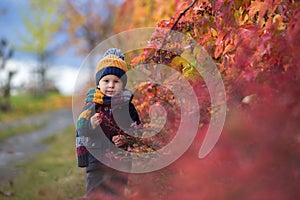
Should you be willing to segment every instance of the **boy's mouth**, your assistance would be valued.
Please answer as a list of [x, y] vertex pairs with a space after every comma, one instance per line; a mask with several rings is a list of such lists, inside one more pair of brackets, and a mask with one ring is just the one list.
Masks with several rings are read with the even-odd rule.
[[106, 93], [111, 95], [114, 94], [114, 91], [106, 91]]

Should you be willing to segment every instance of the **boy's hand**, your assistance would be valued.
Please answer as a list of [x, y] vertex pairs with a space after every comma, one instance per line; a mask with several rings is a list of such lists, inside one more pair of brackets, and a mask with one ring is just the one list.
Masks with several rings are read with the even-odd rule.
[[127, 141], [126, 136], [122, 135], [116, 135], [112, 137], [112, 141], [114, 142], [117, 147], [120, 147], [127, 143]]
[[91, 125], [91, 127], [94, 129], [99, 125], [101, 124], [102, 120], [100, 113], [96, 113], [91, 117], [90, 121]]
[[142, 124], [137, 125], [137, 122], [133, 122], [130, 126], [131, 127], [142, 127]]

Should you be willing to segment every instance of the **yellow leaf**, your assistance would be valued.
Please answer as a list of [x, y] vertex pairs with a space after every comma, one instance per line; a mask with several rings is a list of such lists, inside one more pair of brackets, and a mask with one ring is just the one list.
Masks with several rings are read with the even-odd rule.
[[176, 70], [180, 72], [182, 72], [184, 68], [188, 65], [189, 65], [189, 62], [188, 62], [180, 56], [175, 56], [177, 57], [173, 58], [170, 64], [171, 67]]
[[277, 30], [285, 30], [285, 27], [286, 29], [284, 22], [283, 24], [282, 16], [278, 14], [276, 14], [273, 18], [273, 23], [276, 23], [277, 25]]
[[216, 30], [213, 28], [211, 28], [211, 34], [213, 37], [217, 37], [217, 35], [218, 35]]
[[249, 19], [249, 15], [247, 13], [244, 17], [244, 22], [245, 22]]

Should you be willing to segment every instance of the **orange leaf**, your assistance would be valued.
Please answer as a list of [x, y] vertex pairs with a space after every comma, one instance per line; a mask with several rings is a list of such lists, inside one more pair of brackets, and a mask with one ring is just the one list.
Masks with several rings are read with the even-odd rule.
[[214, 58], [217, 58], [222, 54], [223, 50], [223, 45], [221, 44], [217, 46], [214, 52]]
[[134, 57], [131, 61], [130, 65], [133, 67], [137, 65], [143, 61], [145, 59], [141, 56], [136, 56], [138, 57]]
[[223, 55], [229, 52], [230, 52], [235, 49], [235, 46], [231, 43], [226, 46], [225, 47], [223, 53], [222, 52]]

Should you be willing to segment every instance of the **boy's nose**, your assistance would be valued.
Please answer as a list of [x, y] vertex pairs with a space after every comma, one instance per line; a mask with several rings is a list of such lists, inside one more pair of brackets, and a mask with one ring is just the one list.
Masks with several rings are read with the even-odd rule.
[[114, 83], [112, 82], [110, 82], [109, 85], [109, 87], [113, 88], [114, 87]]

